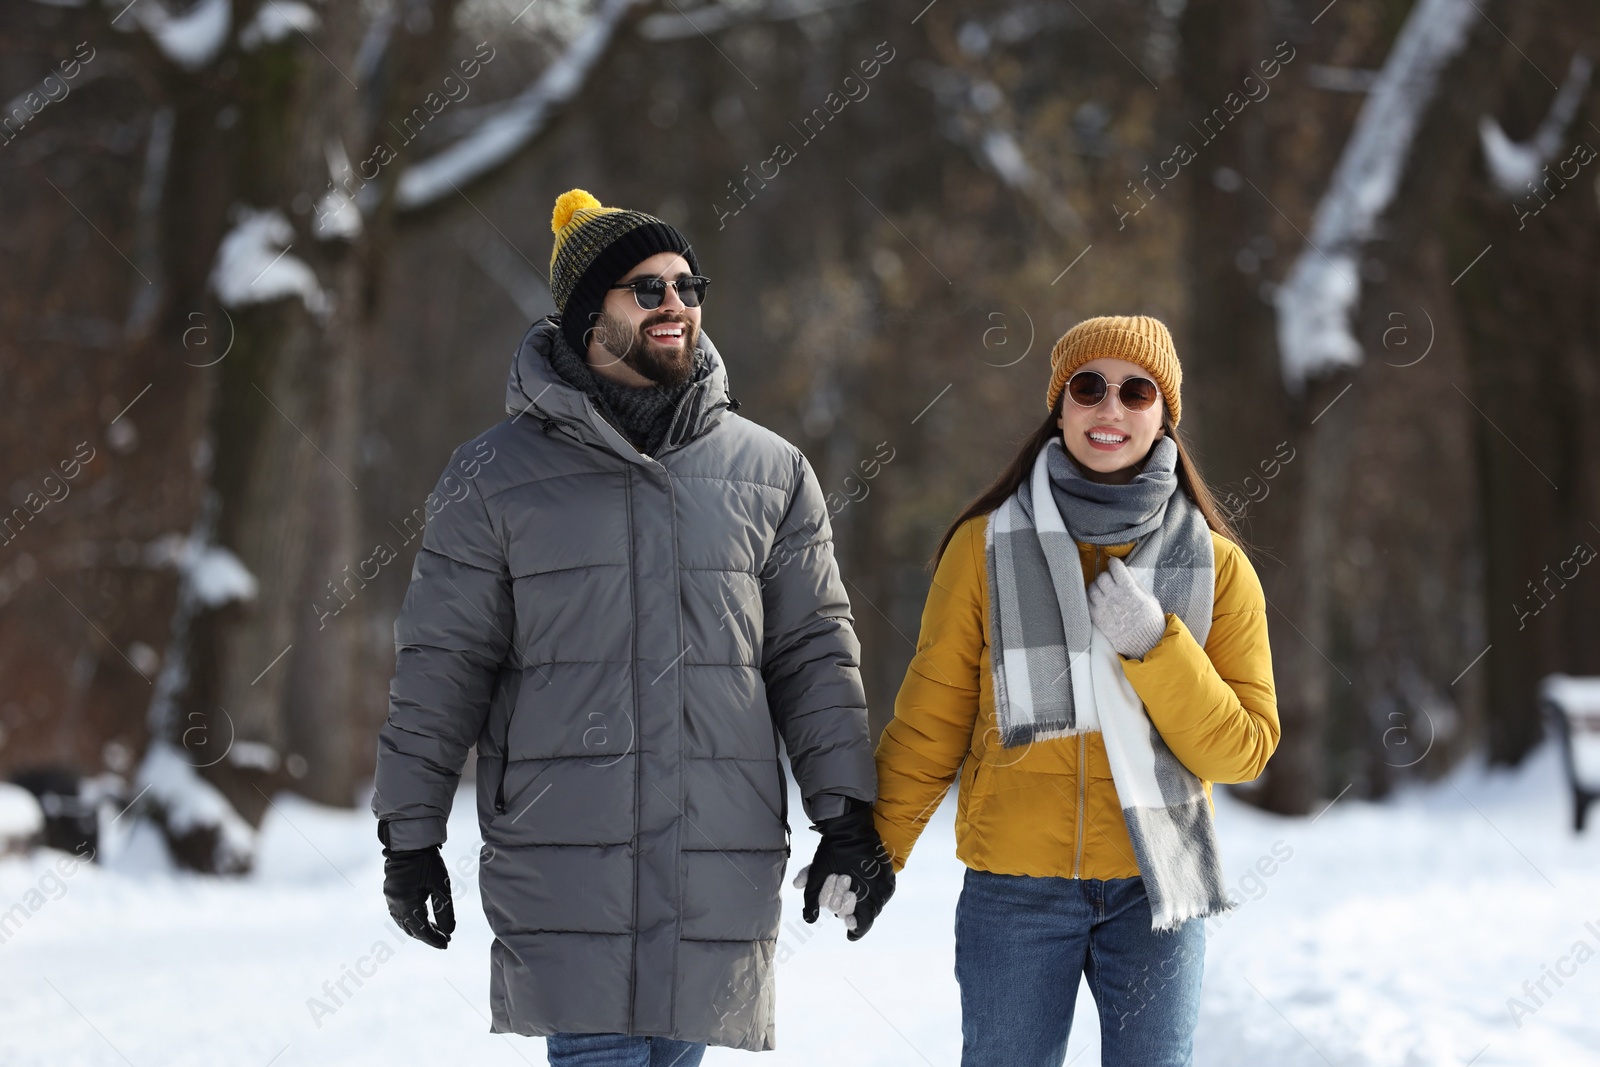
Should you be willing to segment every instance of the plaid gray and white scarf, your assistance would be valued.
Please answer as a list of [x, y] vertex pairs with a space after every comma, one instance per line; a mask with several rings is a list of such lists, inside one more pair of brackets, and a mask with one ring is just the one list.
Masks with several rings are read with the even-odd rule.
[[1190, 918], [1222, 913], [1228, 909], [1214, 826], [1201, 781], [1175, 757], [1150, 720], [1107, 638], [1091, 624], [1076, 539], [1103, 544], [1138, 542], [1124, 562], [1165, 611], [1178, 615], [1201, 646], [1209, 633], [1214, 593], [1213, 547], [1205, 518], [1176, 484], [1176, 445], [1164, 435], [1153, 447], [1141, 473], [1128, 485], [1108, 485], [1084, 479], [1055, 438], [1041, 451], [1028, 480], [991, 515], [986, 531], [994, 696], [1002, 747], [1011, 748], [1051, 738], [1097, 730], [1103, 734], [1114, 782], [1151, 907], [1154, 930], [1169, 929]]

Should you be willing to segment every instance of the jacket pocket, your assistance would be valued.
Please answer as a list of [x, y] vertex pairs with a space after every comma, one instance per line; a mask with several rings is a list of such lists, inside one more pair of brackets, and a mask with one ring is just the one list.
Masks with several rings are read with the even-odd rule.
[[504, 804], [503, 791], [506, 768], [506, 762], [502, 756], [488, 753], [486, 746], [481, 746], [474, 764], [476, 809], [481, 833], [488, 834], [490, 825], [502, 814]]
[[789, 807], [788, 797], [789, 795], [788, 782], [783, 770], [781, 738], [775, 718], [772, 723], [773, 729], [773, 758], [775, 774], [780, 801], [780, 815], [785, 835], [785, 856], [790, 855], [792, 851], [792, 830], [788, 819]]
[[509, 762], [509, 739], [511, 723], [520, 694], [522, 673], [513, 663], [516, 654], [512, 653], [499, 667], [492, 693], [489, 711], [479, 743], [480, 760], [486, 765], [481, 773], [495, 774], [492, 804], [495, 813], [503, 813], [505, 806], [504, 782], [506, 769]]
[[505, 810], [505, 791], [506, 761], [503, 757], [495, 761], [498, 765], [493, 803], [494, 810], [498, 814], [503, 814]]
[[995, 769], [990, 763], [969, 753], [968, 759], [974, 764], [971, 778], [968, 785], [965, 809], [969, 821], [980, 811], [992, 788]]

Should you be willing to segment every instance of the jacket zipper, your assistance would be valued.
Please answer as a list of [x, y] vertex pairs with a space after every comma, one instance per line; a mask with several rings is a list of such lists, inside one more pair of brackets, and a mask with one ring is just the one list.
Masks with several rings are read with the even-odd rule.
[[[1077, 833], [1073, 877], [1078, 878], [1080, 874], [1084, 832], [1084, 808], [1086, 796], [1086, 776], [1085, 772], [1086, 754], [1086, 734], [1079, 733], [1079, 750], [1077, 766], [1077, 776], [1079, 785], [1077, 811]], [[1098, 544], [1093, 549], [1093, 573], [1096, 578], [1100, 574], [1101, 548]]]
[[1086, 733], [1079, 733], [1080, 742], [1077, 772], [1079, 787], [1077, 814], [1077, 831], [1076, 852], [1073, 873], [1073, 878], [1078, 878], [1079, 874], [1083, 849], [1084, 824], [1085, 784]]
[[[633, 826], [629, 849], [632, 853], [633, 895], [630, 923], [630, 958], [628, 1000], [628, 1025], [631, 1033], [634, 1024], [637, 990], [637, 973], [639, 870], [639, 813], [641, 778], [639, 753], [635, 753]], [[632, 514], [634, 472], [630, 466], [625, 469], [625, 514], [627, 521], [628, 541], [630, 611], [635, 624], [630, 629], [630, 659], [633, 670], [637, 670], [637, 599]], [[638, 712], [636, 685], [637, 679], [630, 676], [630, 695], [634, 697], [634, 711]]]
[[788, 821], [788, 795], [787, 782], [782, 768], [781, 751], [779, 747], [780, 735], [775, 719], [772, 724], [773, 728], [775, 755], [774, 760], [781, 800], [781, 819], [783, 823], [785, 832], [785, 852], [787, 856], [792, 854], [792, 830]]

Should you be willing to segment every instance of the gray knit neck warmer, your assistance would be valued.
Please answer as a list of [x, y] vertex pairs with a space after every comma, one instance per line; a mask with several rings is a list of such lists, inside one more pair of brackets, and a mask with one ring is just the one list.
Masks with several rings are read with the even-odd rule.
[[1107, 484], [1088, 479], [1057, 438], [1048, 452], [1048, 474], [1051, 491], [1062, 517], [1074, 539], [1092, 544], [1121, 544], [1136, 541], [1161, 525], [1171, 496], [1179, 486], [1176, 472], [1177, 448], [1170, 436], [1164, 435], [1154, 442], [1139, 474], [1128, 484]]
[[589, 396], [603, 417], [616, 426], [642, 454], [654, 455], [667, 438], [680, 402], [710, 375], [711, 365], [697, 344], [694, 354], [694, 366], [689, 378], [678, 386], [668, 387], [655, 384], [639, 387], [623, 385], [595, 372], [584, 357], [573, 350], [560, 330], [554, 332], [549, 362], [563, 379]]

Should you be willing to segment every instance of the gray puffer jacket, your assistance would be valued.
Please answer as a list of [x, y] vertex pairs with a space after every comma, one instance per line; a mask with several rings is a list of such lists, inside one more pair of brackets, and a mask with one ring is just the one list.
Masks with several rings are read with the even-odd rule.
[[512, 362], [506, 419], [458, 449], [438, 484], [395, 632], [397, 658], [388, 719], [379, 736], [373, 812], [389, 821], [393, 848], [422, 848], [444, 841], [447, 815], [469, 747], [476, 742], [481, 897], [491, 928], [491, 1033], [603, 1032], [663, 1036], [751, 1050], [774, 1048], [774, 960], [789, 831], [779, 734], [809, 810], [821, 793], [875, 800], [875, 775], [852, 616], [834, 559], [824, 497], [807, 459], [783, 438], [729, 410], [725, 367], [707, 337], [699, 340], [711, 367], [686, 396], [670, 437], [655, 456], [641, 455], [547, 360], [555, 327], [545, 319], [530, 328]]

